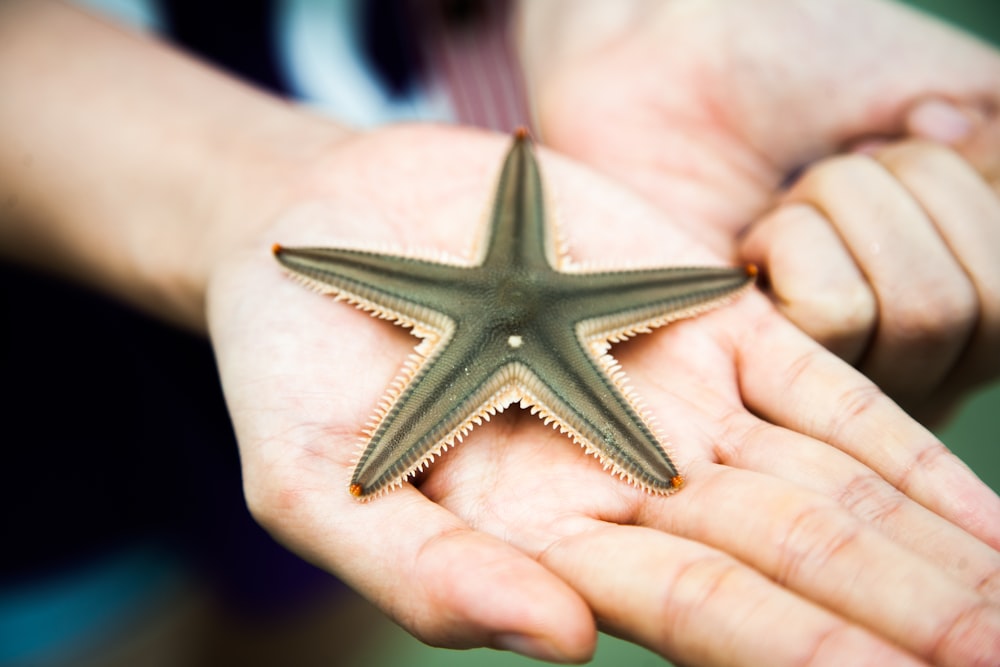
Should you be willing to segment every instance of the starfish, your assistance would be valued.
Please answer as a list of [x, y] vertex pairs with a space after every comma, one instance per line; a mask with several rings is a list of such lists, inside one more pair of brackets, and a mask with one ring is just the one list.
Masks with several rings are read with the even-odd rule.
[[664, 268], [587, 272], [566, 270], [568, 261], [554, 232], [548, 230], [540, 174], [527, 131], [519, 129], [505, 158], [489, 220], [473, 264], [455, 264], [363, 250], [332, 248], [272, 248], [277, 259], [292, 276], [311, 287], [407, 328], [421, 340], [371, 417], [348, 491], [364, 500], [401, 485], [478, 425], [516, 401], [565, 433], [619, 477], [651, 493], [667, 494], [681, 487], [684, 481], [650, 424], [650, 420], [609, 351], [612, 343], [715, 307], [753, 283], [756, 268]]

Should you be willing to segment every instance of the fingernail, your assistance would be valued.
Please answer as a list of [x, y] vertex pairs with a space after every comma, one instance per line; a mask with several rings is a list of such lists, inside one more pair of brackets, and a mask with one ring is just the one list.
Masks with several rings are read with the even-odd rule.
[[857, 153], [865, 155], [874, 156], [890, 142], [886, 139], [874, 138], [866, 138], [856, 143], [849, 148], [850, 152]]
[[537, 637], [513, 633], [495, 635], [493, 643], [496, 648], [517, 653], [531, 658], [553, 662], [565, 662], [565, 657], [552, 646], [549, 642]]
[[949, 145], [958, 143], [969, 136], [975, 128], [975, 123], [971, 114], [961, 109], [953, 103], [938, 99], [931, 99], [919, 103], [910, 113], [907, 119], [908, 130], [913, 134], [928, 139], [941, 142]]

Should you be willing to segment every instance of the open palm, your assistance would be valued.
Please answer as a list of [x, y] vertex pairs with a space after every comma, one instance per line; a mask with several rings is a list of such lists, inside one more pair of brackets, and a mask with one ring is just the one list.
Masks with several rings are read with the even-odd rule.
[[[412, 127], [384, 130], [354, 138], [296, 176], [284, 213], [214, 273], [209, 293], [211, 332], [240, 445], [248, 501], [257, 518], [287, 545], [350, 583], [417, 636], [433, 644], [452, 646], [494, 645], [556, 660], [584, 660], [594, 648], [596, 624], [686, 664], [801, 664], [811, 657], [817, 663], [885, 664], [887, 658], [946, 664], [988, 664], [1000, 656], [999, 501], [966, 468], [863, 378], [788, 324], [759, 293], [710, 314], [668, 327], [613, 349], [667, 437], [689, 484], [670, 498], [650, 496], [607, 474], [572, 441], [515, 408], [476, 430], [415, 483], [363, 504], [346, 492], [362, 426], [416, 341], [405, 332], [306, 290], [284, 277], [269, 252], [271, 244], [397, 246], [466, 254], [476, 236], [505, 143], [502, 138], [440, 128]], [[701, 264], [719, 261], [658, 211], [573, 163], [542, 152], [542, 170], [573, 259], [607, 264]]]

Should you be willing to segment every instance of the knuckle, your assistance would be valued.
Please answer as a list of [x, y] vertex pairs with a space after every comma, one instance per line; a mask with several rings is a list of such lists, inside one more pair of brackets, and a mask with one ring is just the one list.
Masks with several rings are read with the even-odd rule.
[[659, 605], [659, 620], [670, 636], [678, 636], [683, 633], [690, 632], [690, 626], [697, 623], [704, 609], [711, 606], [714, 598], [724, 594], [725, 582], [738, 577], [741, 567], [737, 561], [722, 555], [704, 555], [687, 563], [678, 570], [669, 585], [664, 588]]
[[943, 279], [934, 284], [926, 283], [913, 289], [920, 296], [884, 299], [880, 305], [883, 327], [892, 338], [902, 342], [924, 342], [935, 343], [949, 340], [956, 335], [966, 335], [978, 322], [978, 300], [971, 284], [963, 276], [950, 279]]
[[839, 497], [839, 504], [853, 515], [866, 523], [877, 527], [886, 524], [906, 505], [906, 498], [877, 475], [869, 473], [857, 476], [845, 486]]
[[908, 175], [936, 173], [940, 169], [962, 161], [953, 150], [942, 144], [924, 139], [909, 139], [889, 145], [879, 151], [876, 159], [888, 169], [900, 177], [904, 177]]
[[914, 479], [920, 473], [933, 472], [950, 464], [954, 460], [954, 456], [946, 446], [936, 441], [932, 441], [916, 450], [910, 460], [910, 464], [904, 467], [902, 472], [894, 479], [889, 479], [890, 483], [903, 494], [909, 494], [914, 484]]
[[827, 435], [830, 439], [838, 439], [844, 428], [878, 407], [888, 399], [881, 389], [876, 385], [870, 382], [864, 382], [838, 393], [833, 399], [833, 409], [831, 413], [836, 416], [831, 418], [831, 426]]
[[716, 421], [722, 427], [719, 437], [715, 438], [712, 451], [716, 462], [729, 465], [734, 464], [747, 450], [767, 441], [767, 434], [771, 425], [752, 419], [748, 420], [745, 410], [734, 408], [728, 408], [716, 416]]
[[846, 522], [842, 509], [835, 505], [816, 504], [799, 509], [792, 517], [779, 546], [776, 579], [784, 585], [804, 581], [816, 576], [830, 561], [852, 548], [857, 539], [858, 529], [853, 519]]
[[862, 281], [852, 281], [838, 284], [830, 298], [829, 311], [835, 315], [828, 315], [829, 319], [835, 323], [836, 330], [842, 334], [870, 331], [874, 327], [878, 317], [878, 304], [875, 295], [866, 283]]
[[809, 294], [799, 300], [788, 304], [779, 304], [785, 314], [797, 325], [813, 338], [825, 344], [827, 341], [860, 336], [867, 338], [878, 322], [878, 302], [873, 292], [865, 281], [860, 280], [841, 280], [829, 285], [822, 292]]
[[790, 190], [791, 199], [814, 200], [818, 202], [833, 201], [843, 197], [844, 190], [852, 192], [864, 191], [864, 186], [871, 182], [872, 178], [884, 178], [884, 168], [873, 158], [865, 154], [853, 153], [836, 155], [825, 158], [808, 168]]
[[841, 303], [841, 316], [845, 321], [847, 326], [854, 328], [868, 325], [877, 318], [877, 301], [871, 289], [864, 282], [853, 282], [839, 287], [838, 292], [838, 298]]
[[816, 665], [849, 664], [855, 667], [881, 666], [898, 662], [900, 653], [892, 647], [883, 643], [873, 641], [870, 635], [859, 628], [846, 622], [841, 622], [816, 637], [808, 654], [800, 663], [804, 667], [811, 667]]
[[928, 653], [935, 663], [956, 664], [985, 667], [1000, 664], [1000, 613], [984, 601], [978, 601], [969, 605], [952, 618], [941, 630]]
[[988, 573], [984, 575], [976, 585], [975, 590], [988, 599], [995, 602], [1000, 602], [1000, 567], [993, 567]]
[[808, 385], [810, 376], [818, 372], [822, 372], [823, 366], [829, 362], [829, 355], [822, 347], [812, 346], [799, 354], [785, 369], [783, 379], [785, 386], [796, 392], [800, 386]]

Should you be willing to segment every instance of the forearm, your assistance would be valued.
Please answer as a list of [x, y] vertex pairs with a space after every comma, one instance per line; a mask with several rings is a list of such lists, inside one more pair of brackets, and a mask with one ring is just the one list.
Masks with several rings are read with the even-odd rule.
[[292, 181], [278, 177], [345, 135], [346, 131], [237, 82], [146, 37], [126, 32], [59, 3], [0, 2], [0, 201], [0, 254], [83, 281], [164, 317], [197, 329], [204, 329], [204, 286], [213, 261], [257, 223], [265, 221], [283, 199], [279, 183]]

